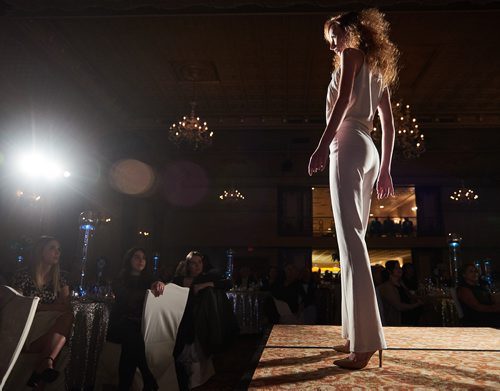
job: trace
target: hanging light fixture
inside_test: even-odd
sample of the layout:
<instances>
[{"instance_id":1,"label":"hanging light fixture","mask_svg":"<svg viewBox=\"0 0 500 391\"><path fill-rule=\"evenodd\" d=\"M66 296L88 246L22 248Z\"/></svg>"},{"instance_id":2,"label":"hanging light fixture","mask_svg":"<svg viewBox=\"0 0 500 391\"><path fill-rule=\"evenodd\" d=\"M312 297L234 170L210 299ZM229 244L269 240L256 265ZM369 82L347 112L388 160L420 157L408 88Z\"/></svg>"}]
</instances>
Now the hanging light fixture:
<instances>
[{"instance_id":1,"label":"hanging light fixture","mask_svg":"<svg viewBox=\"0 0 500 391\"><path fill-rule=\"evenodd\" d=\"M421 153L425 152L425 141L424 134L420 132L416 118L412 117L410 109L410 105L403 105L402 101L393 102L392 106L395 128L395 144L394 153L396 157L401 157L408 159L419 157ZM382 136L380 118L377 116L373 130L371 134L374 141L379 145L381 141Z\"/></svg>"},{"instance_id":2,"label":"hanging light fixture","mask_svg":"<svg viewBox=\"0 0 500 391\"><path fill-rule=\"evenodd\" d=\"M237 203L245 199L244 195L239 191L235 188L232 187L228 190L224 190L222 194L219 195L219 199L224 202L231 203Z\"/></svg>"},{"instance_id":3,"label":"hanging light fixture","mask_svg":"<svg viewBox=\"0 0 500 391\"><path fill-rule=\"evenodd\" d=\"M169 131L169 139L179 147L185 146L194 150L201 150L211 145L214 132L209 130L207 122L202 120L197 116L195 111L196 107L196 82L202 80L203 70L198 64L189 64L180 70L181 76L184 81L192 82L192 93L191 110L189 114L184 116L178 122L171 125Z\"/></svg>"},{"instance_id":4,"label":"hanging light fixture","mask_svg":"<svg viewBox=\"0 0 500 391\"><path fill-rule=\"evenodd\" d=\"M464 203L462 204L471 203L475 201L478 200L479 196L471 189L470 188L466 188L462 180L462 186L451 194L450 197L451 200L456 202L457 203Z\"/></svg>"},{"instance_id":5,"label":"hanging light fixture","mask_svg":"<svg viewBox=\"0 0 500 391\"><path fill-rule=\"evenodd\" d=\"M169 133L169 139L178 146L188 145L195 150L201 150L211 145L214 132L209 130L207 122L202 121L195 113L196 102L192 101L191 104L191 111L189 115L183 117L177 124L175 123L170 126Z\"/></svg>"}]
</instances>

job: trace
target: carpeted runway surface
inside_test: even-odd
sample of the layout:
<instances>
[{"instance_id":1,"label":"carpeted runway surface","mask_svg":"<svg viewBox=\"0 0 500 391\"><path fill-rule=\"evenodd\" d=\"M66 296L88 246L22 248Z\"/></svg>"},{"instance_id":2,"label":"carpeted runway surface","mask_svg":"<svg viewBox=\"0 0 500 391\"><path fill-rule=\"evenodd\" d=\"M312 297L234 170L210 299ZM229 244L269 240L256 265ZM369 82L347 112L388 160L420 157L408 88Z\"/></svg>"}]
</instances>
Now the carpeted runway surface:
<instances>
[{"instance_id":1,"label":"carpeted runway surface","mask_svg":"<svg viewBox=\"0 0 500 391\"><path fill-rule=\"evenodd\" d=\"M275 325L271 333L252 378L249 390L371 390L375 389L422 390L435 389L466 390L500 390L500 330L488 328L466 328L384 327L388 348L383 355L383 368L378 368L378 355L374 355L366 368L360 371L350 371L338 368L332 364L333 360L347 355L333 351L332 346L342 343L340 326L329 326Z\"/></svg>"}]
</instances>

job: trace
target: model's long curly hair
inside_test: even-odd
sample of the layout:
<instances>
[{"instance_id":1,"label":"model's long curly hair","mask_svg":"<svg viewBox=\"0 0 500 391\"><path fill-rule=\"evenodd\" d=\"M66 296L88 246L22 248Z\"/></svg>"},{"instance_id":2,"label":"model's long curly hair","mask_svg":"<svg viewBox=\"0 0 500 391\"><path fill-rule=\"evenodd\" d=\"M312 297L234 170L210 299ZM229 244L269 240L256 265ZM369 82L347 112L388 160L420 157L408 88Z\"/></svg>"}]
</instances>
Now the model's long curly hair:
<instances>
[{"instance_id":1,"label":"model's long curly hair","mask_svg":"<svg viewBox=\"0 0 500 391\"><path fill-rule=\"evenodd\" d=\"M347 33L346 38L347 47L357 48L364 51L370 70L380 74L385 85L391 88L396 86L398 79L398 63L400 52L396 46L389 38L390 25L386 19L384 13L374 8L358 11L347 12L330 18L324 23L324 37L329 43L331 40L330 33L330 29L333 25L337 25ZM337 53L332 61L335 69L340 68L340 57Z\"/></svg>"}]
</instances>

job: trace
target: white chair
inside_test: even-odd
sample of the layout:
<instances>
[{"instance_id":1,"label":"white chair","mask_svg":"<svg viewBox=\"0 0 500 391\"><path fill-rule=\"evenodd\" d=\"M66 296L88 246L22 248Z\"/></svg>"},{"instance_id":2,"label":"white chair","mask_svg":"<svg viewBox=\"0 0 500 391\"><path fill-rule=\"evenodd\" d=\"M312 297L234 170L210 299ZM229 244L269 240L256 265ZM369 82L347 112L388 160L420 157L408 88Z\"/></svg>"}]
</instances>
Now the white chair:
<instances>
[{"instance_id":1,"label":"white chair","mask_svg":"<svg viewBox=\"0 0 500 391\"><path fill-rule=\"evenodd\" d=\"M41 360L41 354L21 352L34 320L37 307L40 299L36 297L26 297L21 295L13 289L7 286L0 286L0 344L2 351L0 358L0 369L2 376L2 381L0 385L0 390L12 391L33 390L26 385L34 369ZM44 390L49 391L56 391L65 389L66 378L64 370L69 360L69 351L65 346L59 354L55 362L54 369L58 370L60 374L56 381L45 385Z\"/></svg>"},{"instance_id":2,"label":"white chair","mask_svg":"<svg viewBox=\"0 0 500 391\"><path fill-rule=\"evenodd\" d=\"M174 284L166 284L163 295L156 297L148 289L146 293L143 313L142 328L148 365L156 380L160 390L177 391L178 387L173 354L178 328L182 318L190 289L180 287ZM94 389L98 391L110 386L118 386L118 368L121 351L121 345L106 341L100 354ZM143 384L140 372L138 368L130 391L137 391L142 390Z\"/></svg>"},{"instance_id":3,"label":"white chair","mask_svg":"<svg viewBox=\"0 0 500 391\"><path fill-rule=\"evenodd\" d=\"M163 295L156 297L148 290L146 296L143 313L142 328L144 338L146 355L149 367L157 382L160 390L178 390L178 385L173 354L178 330L181 321L184 313L189 293L189 288L185 288L172 284L166 284Z\"/></svg>"},{"instance_id":4,"label":"white chair","mask_svg":"<svg viewBox=\"0 0 500 391\"><path fill-rule=\"evenodd\" d=\"M0 286L0 344L2 351L0 358L0 375L1 377L0 390L4 387L17 361L25 342L32 324L39 301L38 297L32 298L23 296L9 286ZM31 374L32 368L25 379L14 376L9 379L11 383L15 381L21 385L26 382Z\"/></svg>"},{"instance_id":5,"label":"white chair","mask_svg":"<svg viewBox=\"0 0 500 391\"><path fill-rule=\"evenodd\" d=\"M288 304L284 301L273 298L276 308L280 316L279 324L304 324L303 314L294 314L291 310Z\"/></svg>"}]
</instances>

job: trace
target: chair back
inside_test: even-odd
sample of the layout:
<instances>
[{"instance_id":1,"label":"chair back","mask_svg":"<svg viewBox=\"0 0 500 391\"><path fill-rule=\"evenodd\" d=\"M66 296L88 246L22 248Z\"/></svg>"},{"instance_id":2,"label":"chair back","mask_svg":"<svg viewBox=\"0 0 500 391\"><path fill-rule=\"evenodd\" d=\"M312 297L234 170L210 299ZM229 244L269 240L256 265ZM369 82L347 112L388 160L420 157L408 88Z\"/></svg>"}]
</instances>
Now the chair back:
<instances>
[{"instance_id":1,"label":"chair back","mask_svg":"<svg viewBox=\"0 0 500 391\"><path fill-rule=\"evenodd\" d=\"M2 390L19 356L24 345L32 324L39 301L39 297L26 297L21 295L11 287L4 285L0 287L0 345L2 352L0 355L0 390Z\"/></svg>"},{"instance_id":2,"label":"chair back","mask_svg":"<svg viewBox=\"0 0 500 391\"><path fill-rule=\"evenodd\" d=\"M288 304L284 301L273 298L276 308L280 316L279 324L304 324L304 322L302 314L295 315L291 310Z\"/></svg>"},{"instance_id":3,"label":"chair back","mask_svg":"<svg viewBox=\"0 0 500 391\"><path fill-rule=\"evenodd\" d=\"M177 380L173 355L178 329L184 313L189 293L189 288L184 288L171 283L166 285L162 296L155 297L150 290L147 291L144 306L142 322L142 329L144 338L146 355L149 367L156 379L160 389L165 389L172 390L177 389Z\"/></svg>"}]
</instances>

